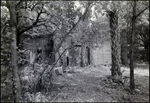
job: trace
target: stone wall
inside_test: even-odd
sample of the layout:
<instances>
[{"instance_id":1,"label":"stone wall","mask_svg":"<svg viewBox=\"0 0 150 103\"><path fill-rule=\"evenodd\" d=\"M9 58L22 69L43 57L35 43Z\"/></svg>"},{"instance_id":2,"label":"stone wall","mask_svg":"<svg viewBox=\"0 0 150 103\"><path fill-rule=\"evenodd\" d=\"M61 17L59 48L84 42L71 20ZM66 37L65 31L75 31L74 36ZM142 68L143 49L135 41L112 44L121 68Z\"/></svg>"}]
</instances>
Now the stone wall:
<instances>
[{"instance_id":1,"label":"stone wall","mask_svg":"<svg viewBox=\"0 0 150 103\"><path fill-rule=\"evenodd\" d=\"M103 43L99 43L99 47L94 47L88 46L88 44L82 46L81 44L75 46L71 49L66 50L66 51L62 56L60 60L58 61L57 66L77 66L82 66L81 63L82 62L83 62L83 66L94 65L99 65L103 64L110 65L111 63L111 48L110 39L107 39L109 40L105 40ZM53 43L50 37L46 37L42 36L44 37L37 37L28 39L27 37L22 41L24 41L23 46L23 48L28 50L32 51L32 54L35 55L35 59L34 62L38 62L36 61L37 55L37 49L40 48L42 49L42 60L44 61L48 61L49 64L51 64L55 62L59 57L63 51L67 48L73 46L71 45L75 45L74 40L73 42L72 37L68 37L64 43L62 45L58 53L56 53L55 57L53 54L52 59L51 61L50 59L50 55L53 51L53 49L54 49L52 45L58 45L55 43L56 41L55 39ZM32 56L29 57L32 58Z\"/></svg>"},{"instance_id":2,"label":"stone wall","mask_svg":"<svg viewBox=\"0 0 150 103\"><path fill-rule=\"evenodd\" d=\"M94 65L99 65L103 64L106 65L110 65L111 63L111 46L110 42L104 42L102 46L98 48L92 50L92 55L91 53L92 57L92 61Z\"/></svg>"},{"instance_id":3,"label":"stone wall","mask_svg":"<svg viewBox=\"0 0 150 103\"><path fill-rule=\"evenodd\" d=\"M49 61L50 60L50 56L53 50L52 48L53 48L52 44L53 46L53 41L48 37L35 37L37 38L33 38L31 39L25 38L23 42L23 49L30 50L31 53L35 55L35 59L34 62L38 62L36 60L38 54L37 51L38 48L41 48L42 52L41 51L42 60L44 61L48 61L50 62L48 63L54 62L54 56L51 57L53 58L52 61Z\"/></svg>"}]
</instances>

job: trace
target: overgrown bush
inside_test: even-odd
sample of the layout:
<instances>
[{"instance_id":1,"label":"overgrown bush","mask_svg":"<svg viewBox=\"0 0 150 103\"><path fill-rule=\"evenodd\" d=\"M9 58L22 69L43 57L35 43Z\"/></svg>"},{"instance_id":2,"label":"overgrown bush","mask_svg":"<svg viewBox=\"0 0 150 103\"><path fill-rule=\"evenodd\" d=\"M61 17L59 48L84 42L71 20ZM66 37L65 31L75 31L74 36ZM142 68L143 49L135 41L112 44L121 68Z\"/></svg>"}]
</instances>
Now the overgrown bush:
<instances>
[{"instance_id":1,"label":"overgrown bush","mask_svg":"<svg viewBox=\"0 0 150 103\"><path fill-rule=\"evenodd\" d=\"M5 66L1 65L1 102L12 102L13 100L13 77L12 70L9 66Z\"/></svg>"},{"instance_id":2,"label":"overgrown bush","mask_svg":"<svg viewBox=\"0 0 150 103\"><path fill-rule=\"evenodd\" d=\"M134 60L137 61L141 61L145 62L149 61L149 50L145 50L144 48L135 48L134 56Z\"/></svg>"},{"instance_id":3,"label":"overgrown bush","mask_svg":"<svg viewBox=\"0 0 150 103\"><path fill-rule=\"evenodd\" d=\"M23 94L27 92L38 92L42 90L48 91L50 90L52 86L52 82L53 78L51 72L50 74L48 68L44 73L40 79L39 76L40 78L40 74L45 66L43 65L45 64L38 65L40 64L35 63L34 66L34 68L30 66L26 66L21 72L21 83L23 91L22 90Z\"/></svg>"}]
</instances>

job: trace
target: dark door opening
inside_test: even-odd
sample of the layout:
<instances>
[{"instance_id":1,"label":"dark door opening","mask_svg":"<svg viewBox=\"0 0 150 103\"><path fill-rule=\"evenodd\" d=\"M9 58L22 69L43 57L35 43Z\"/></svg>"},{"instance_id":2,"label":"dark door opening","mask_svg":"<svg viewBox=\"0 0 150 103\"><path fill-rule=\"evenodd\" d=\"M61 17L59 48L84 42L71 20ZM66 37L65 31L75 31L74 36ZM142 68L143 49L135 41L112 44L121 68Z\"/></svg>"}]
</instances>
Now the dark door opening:
<instances>
[{"instance_id":1,"label":"dark door opening","mask_svg":"<svg viewBox=\"0 0 150 103\"><path fill-rule=\"evenodd\" d=\"M52 40L49 41L49 47L48 45L49 51L50 56L52 56L52 54L54 47L54 41Z\"/></svg>"},{"instance_id":2,"label":"dark door opening","mask_svg":"<svg viewBox=\"0 0 150 103\"><path fill-rule=\"evenodd\" d=\"M69 57L67 57L67 67L69 64Z\"/></svg>"},{"instance_id":3,"label":"dark door opening","mask_svg":"<svg viewBox=\"0 0 150 103\"><path fill-rule=\"evenodd\" d=\"M90 48L89 47L85 47L87 48L87 53L88 63L90 66Z\"/></svg>"},{"instance_id":4,"label":"dark door opening","mask_svg":"<svg viewBox=\"0 0 150 103\"><path fill-rule=\"evenodd\" d=\"M52 62L56 61L55 60L53 53L54 47L54 42L51 38L51 40L49 40L47 47L47 55L51 61Z\"/></svg>"}]
</instances>

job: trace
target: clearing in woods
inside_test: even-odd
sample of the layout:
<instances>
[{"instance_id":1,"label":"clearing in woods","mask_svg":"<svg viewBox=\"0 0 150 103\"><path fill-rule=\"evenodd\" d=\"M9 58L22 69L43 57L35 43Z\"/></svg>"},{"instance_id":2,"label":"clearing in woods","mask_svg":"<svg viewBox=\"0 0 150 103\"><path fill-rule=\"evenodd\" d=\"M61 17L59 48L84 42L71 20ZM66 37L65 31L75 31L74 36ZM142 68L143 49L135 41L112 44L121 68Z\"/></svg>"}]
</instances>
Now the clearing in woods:
<instances>
[{"instance_id":1,"label":"clearing in woods","mask_svg":"<svg viewBox=\"0 0 150 103\"><path fill-rule=\"evenodd\" d=\"M129 91L129 78L130 72L129 68L125 67L122 67L121 70L125 70L123 73L124 80L126 84L123 86L119 84L113 82L109 79L108 78L111 73L110 72L110 66L96 66L98 67L90 66L82 68L80 67L75 67L69 72L65 73L62 75L56 76L53 82L53 88L49 91L51 92L46 92L42 91L31 95L30 96L35 98L30 99L30 101L43 102L149 102L149 64L143 64L145 63L141 64L137 64L136 68L135 69L135 80L136 88L133 94L132 95Z\"/></svg>"}]
</instances>

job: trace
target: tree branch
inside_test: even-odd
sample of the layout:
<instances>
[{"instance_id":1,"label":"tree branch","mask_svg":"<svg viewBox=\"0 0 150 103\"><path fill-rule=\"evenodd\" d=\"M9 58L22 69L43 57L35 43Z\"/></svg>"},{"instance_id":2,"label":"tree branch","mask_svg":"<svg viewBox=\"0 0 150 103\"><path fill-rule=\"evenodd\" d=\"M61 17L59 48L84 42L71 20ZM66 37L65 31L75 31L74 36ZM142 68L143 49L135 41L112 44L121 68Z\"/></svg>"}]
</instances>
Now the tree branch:
<instances>
[{"instance_id":1,"label":"tree branch","mask_svg":"<svg viewBox=\"0 0 150 103\"><path fill-rule=\"evenodd\" d=\"M38 14L35 22L33 22L33 24L20 31L19 32L18 34L20 35L26 31L27 31L33 28L34 27L36 27L42 25L44 24L38 24L37 26L38 21L39 23L39 19L40 15L44 12L42 12L44 4L42 7L42 8Z\"/></svg>"},{"instance_id":2,"label":"tree branch","mask_svg":"<svg viewBox=\"0 0 150 103\"><path fill-rule=\"evenodd\" d=\"M148 5L147 7L137 14L135 17L136 18L140 15L147 9L150 7Z\"/></svg>"},{"instance_id":3,"label":"tree branch","mask_svg":"<svg viewBox=\"0 0 150 103\"><path fill-rule=\"evenodd\" d=\"M40 23L42 24L37 24L29 26L23 30L19 32L19 36L20 35L26 31L27 31L33 28L33 27L37 27L45 24L46 23Z\"/></svg>"},{"instance_id":4,"label":"tree branch","mask_svg":"<svg viewBox=\"0 0 150 103\"><path fill-rule=\"evenodd\" d=\"M87 13L89 8L92 3L88 3L88 5L84 13L79 19L73 26L65 35L59 44L55 52L56 54L59 50L59 49L64 41L67 37L77 25L81 20L82 19L84 19L84 17Z\"/></svg>"}]
</instances>

